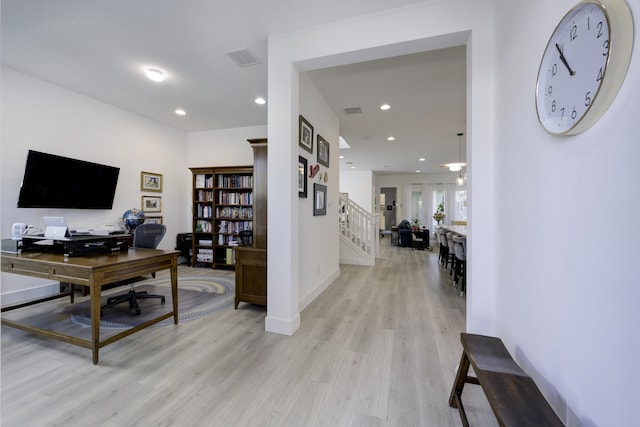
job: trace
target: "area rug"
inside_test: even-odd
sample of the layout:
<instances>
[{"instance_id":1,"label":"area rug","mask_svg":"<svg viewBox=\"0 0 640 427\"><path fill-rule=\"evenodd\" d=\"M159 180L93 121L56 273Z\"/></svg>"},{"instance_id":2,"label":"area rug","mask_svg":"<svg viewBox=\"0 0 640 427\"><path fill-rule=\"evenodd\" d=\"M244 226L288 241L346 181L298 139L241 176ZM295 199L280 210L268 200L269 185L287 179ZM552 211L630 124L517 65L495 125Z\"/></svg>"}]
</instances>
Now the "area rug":
<instances>
[{"instance_id":1,"label":"area rug","mask_svg":"<svg viewBox=\"0 0 640 427\"><path fill-rule=\"evenodd\" d=\"M230 277L191 277L178 279L178 313L179 323L204 317L233 306L235 289L234 279ZM166 302L163 306L158 299L139 300L141 314L136 316L126 303L105 310L101 319L100 327L110 329L127 329L159 316L170 311L172 302L170 278L164 279L153 279L141 281L135 284L135 291L146 291L150 294L157 294L164 295ZM67 305L60 311L69 315L69 319L75 324L85 327L91 327L89 299L83 302ZM128 286L122 286L107 294L103 292L102 305L106 303L107 296L117 295L128 292ZM172 316L152 326L159 326L174 324Z\"/></svg>"}]
</instances>

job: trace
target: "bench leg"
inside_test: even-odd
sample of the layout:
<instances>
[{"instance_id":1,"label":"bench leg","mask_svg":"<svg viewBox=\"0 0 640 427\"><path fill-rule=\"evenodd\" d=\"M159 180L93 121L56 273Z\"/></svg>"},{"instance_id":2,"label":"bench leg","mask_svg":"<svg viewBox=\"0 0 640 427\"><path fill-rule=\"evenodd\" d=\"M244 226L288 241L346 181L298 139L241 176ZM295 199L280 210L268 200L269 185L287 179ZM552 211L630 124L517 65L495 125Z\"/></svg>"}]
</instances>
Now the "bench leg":
<instances>
[{"instance_id":1,"label":"bench leg","mask_svg":"<svg viewBox=\"0 0 640 427\"><path fill-rule=\"evenodd\" d=\"M461 420L464 427L468 427L469 425L461 399L462 392L465 384L468 380L468 371L470 366L470 362L465 352L463 351L461 359L456 376L449 399L449 407L457 408L460 414Z\"/></svg>"}]
</instances>

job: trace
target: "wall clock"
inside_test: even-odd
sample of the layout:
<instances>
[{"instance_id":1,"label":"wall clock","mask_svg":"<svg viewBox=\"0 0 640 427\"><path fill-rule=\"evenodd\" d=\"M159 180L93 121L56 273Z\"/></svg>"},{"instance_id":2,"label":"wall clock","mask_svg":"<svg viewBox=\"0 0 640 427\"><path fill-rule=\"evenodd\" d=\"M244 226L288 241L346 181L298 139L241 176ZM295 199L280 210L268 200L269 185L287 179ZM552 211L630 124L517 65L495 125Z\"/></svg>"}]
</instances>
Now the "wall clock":
<instances>
[{"instance_id":1,"label":"wall clock","mask_svg":"<svg viewBox=\"0 0 640 427\"><path fill-rule=\"evenodd\" d=\"M538 73L536 89L536 105L538 117L541 124L549 133L557 135L575 135L588 129L605 113L617 94L625 77L630 60L633 41L633 19L628 6L624 0L585 0L575 5L561 20L552 34L542 57Z\"/></svg>"}]
</instances>

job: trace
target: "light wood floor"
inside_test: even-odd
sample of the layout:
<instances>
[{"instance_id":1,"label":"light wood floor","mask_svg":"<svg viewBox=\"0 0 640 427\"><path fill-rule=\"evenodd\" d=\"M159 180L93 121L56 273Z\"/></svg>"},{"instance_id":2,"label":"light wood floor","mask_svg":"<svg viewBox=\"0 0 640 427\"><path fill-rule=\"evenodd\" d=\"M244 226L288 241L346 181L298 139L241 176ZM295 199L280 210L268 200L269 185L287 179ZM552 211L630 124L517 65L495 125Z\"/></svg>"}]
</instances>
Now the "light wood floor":
<instances>
[{"instance_id":1,"label":"light wood floor","mask_svg":"<svg viewBox=\"0 0 640 427\"><path fill-rule=\"evenodd\" d=\"M465 302L438 267L437 253L390 246L388 237L381 240L382 256L375 267L341 266L341 276L301 314L301 328L291 337L264 332L265 309L242 303L238 310L225 310L207 318L164 327L147 329L101 349L99 365L93 366L89 350L36 336L3 326L1 333L1 426L362 426L461 426L457 411L448 406L448 397L460 355L459 333L465 329ZM478 427L497 425L478 386L466 387L464 397L471 424ZM211 274L211 269L180 267L179 276Z\"/></svg>"}]
</instances>

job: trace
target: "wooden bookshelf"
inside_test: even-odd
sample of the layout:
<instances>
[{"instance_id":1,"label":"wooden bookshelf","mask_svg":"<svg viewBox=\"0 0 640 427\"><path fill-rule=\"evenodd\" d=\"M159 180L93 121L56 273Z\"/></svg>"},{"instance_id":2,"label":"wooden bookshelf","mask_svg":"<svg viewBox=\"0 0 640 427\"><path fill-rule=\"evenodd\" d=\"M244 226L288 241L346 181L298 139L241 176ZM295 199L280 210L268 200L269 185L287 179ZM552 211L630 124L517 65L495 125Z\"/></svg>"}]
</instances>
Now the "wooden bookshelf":
<instances>
[{"instance_id":1,"label":"wooden bookshelf","mask_svg":"<svg viewBox=\"0 0 640 427\"><path fill-rule=\"evenodd\" d=\"M201 265L207 265L213 268L235 268L235 247L245 245L246 241L252 239L253 227L253 166L242 166L240 167L209 167L191 168L193 178L192 211L193 227L193 247L192 266Z\"/></svg>"}]
</instances>

